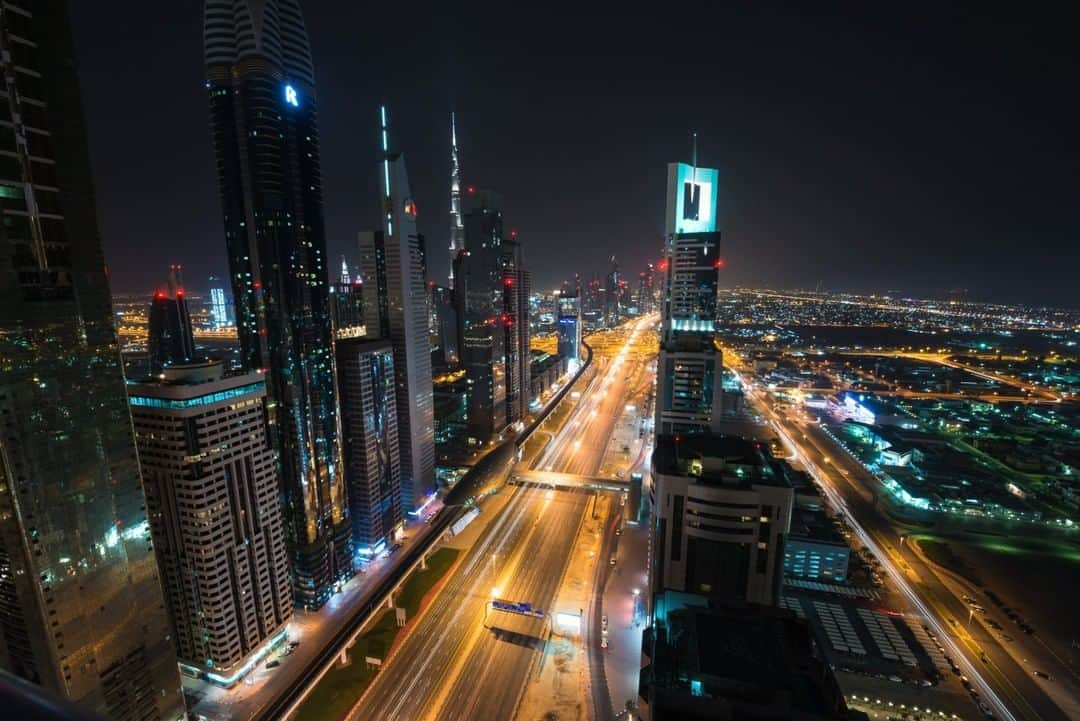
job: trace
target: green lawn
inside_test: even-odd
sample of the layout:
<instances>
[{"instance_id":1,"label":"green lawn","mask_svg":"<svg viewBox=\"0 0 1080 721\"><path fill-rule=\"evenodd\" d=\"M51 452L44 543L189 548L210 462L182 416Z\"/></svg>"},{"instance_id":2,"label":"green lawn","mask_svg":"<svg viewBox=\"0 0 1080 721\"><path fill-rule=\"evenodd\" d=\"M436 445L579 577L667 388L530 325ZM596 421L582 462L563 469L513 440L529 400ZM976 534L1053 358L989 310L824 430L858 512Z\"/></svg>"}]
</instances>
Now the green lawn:
<instances>
[{"instance_id":1,"label":"green lawn","mask_svg":"<svg viewBox=\"0 0 1080 721\"><path fill-rule=\"evenodd\" d=\"M916 541L922 553L935 564L950 570L977 584L981 584L977 574L954 551L948 543L941 541L920 536Z\"/></svg>"},{"instance_id":2,"label":"green lawn","mask_svg":"<svg viewBox=\"0 0 1080 721\"><path fill-rule=\"evenodd\" d=\"M298 710L294 718L298 721L336 721L354 704L377 672L368 668L364 658L368 656L386 657L399 631L393 610L383 609L378 617L358 639L348 652L350 663L346 667L336 666L327 673ZM459 552L452 548L440 548L429 557L427 570L414 572L402 586L395 601L395 606L405 608L410 623L419 610L420 603L424 596L442 577L454 562Z\"/></svg>"}]
</instances>

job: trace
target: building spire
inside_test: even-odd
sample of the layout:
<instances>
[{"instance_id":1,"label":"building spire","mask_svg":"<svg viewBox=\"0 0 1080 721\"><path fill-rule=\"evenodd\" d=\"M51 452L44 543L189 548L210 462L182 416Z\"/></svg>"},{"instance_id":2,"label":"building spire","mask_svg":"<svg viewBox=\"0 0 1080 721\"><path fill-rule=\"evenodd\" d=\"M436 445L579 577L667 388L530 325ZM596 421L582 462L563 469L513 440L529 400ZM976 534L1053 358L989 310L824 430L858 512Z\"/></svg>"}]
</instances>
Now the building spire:
<instances>
[{"instance_id":1,"label":"building spire","mask_svg":"<svg viewBox=\"0 0 1080 721\"><path fill-rule=\"evenodd\" d=\"M461 182L460 167L456 135L456 115L452 110L451 115L451 146L450 169L450 236L449 249L451 265L450 275L451 285L453 280L453 263L457 256L464 248L464 230L461 205Z\"/></svg>"},{"instance_id":2,"label":"building spire","mask_svg":"<svg viewBox=\"0 0 1080 721\"><path fill-rule=\"evenodd\" d=\"M693 182L696 183L697 157L697 132L692 130L692 153L691 162L693 169Z\"/></svg>"}]
</instances>

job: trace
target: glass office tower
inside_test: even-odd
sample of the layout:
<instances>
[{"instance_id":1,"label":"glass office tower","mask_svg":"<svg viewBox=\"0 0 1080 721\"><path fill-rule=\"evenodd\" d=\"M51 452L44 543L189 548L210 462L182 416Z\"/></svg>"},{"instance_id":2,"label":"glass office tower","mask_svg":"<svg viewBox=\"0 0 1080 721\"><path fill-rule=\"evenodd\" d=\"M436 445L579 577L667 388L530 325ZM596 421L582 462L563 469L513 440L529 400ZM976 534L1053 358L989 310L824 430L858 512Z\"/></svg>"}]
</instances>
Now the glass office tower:
<instances>
[{"instance_id":1,"label":"glass office tower","mask_svg":"<svg viewBox=\"0 0 1080 721\"><path fill-rule=\"evenodd\" d=\"M306 32L298 0L206 0L204 18L206 76L238 333L245 369L266 371L270 432L279 454L296 603L314 609L325 603L336 582L352 573L349 523L336 420L328 277L323 217L316 88Z\"/></svg>"},{"instance_id":2,"label":"glass office tower","mask_svg":"<svg viewBox=\"0 0 1080 721\"><path fill-rule=\"evenodd\" d=\"M0 289L0 666L80 705L117 720L176 719L184 715L178 670L151 540L101 246L67 3L60 0L3 3L0 19Z\"/></svg>"},{"instance_id":3,"label":"glass office tower","mask_svg":"<svg viewBox=\"0 0 1080 721\"><path fill-rule=\"evenodd\" d=\"M148 351L151 375L160 375L167 365L192 363L195 358L195 349L192 325L181 277L181 267L175 264L171 266L166 286L155 293L149 313Z\"/></svg>"}]
</instances>

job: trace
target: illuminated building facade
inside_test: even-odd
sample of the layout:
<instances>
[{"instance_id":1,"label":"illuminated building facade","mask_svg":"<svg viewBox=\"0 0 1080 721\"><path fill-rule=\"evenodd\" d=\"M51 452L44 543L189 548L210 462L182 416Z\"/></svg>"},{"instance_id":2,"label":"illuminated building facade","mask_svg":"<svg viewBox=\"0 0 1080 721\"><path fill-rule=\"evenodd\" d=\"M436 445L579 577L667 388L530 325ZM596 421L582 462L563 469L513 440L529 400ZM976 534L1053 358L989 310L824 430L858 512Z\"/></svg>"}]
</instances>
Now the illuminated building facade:
<instances>
[{"instance_id":1,"label":"illuminated building facade","mask_svg":"<svg viewBox=\"0 0 1080 721\"><path fill-rule=\"evenodd\" d=\"M504 335L504 347L506 351L506 418L509 425L524 419L528 412L530 400L530 329L529 296L531 285L531 275L524 266L523 249L515 231L511 231L509 238L504 239L502 258L503 300L501 317Z\"/></svg>"},{"instance_id":2,"label":"illuminated building facade","mask_svg":"<svg viewBox=\"0 0 1080 721\"><path fill-rule=\"evenodd\" d=\"M195 350L192 326L181 278L181 269L179 265L171 265L166 287L157 291L154 296L149 315L148 351L151 375L159 375L165 366L175 364L188 364L195 360Z\"/></svg>"},{"instance_id":3,"label":"illuminated building facade","mask_svg":"<svg viewBox=\"0 0 1080 721\"><path fill-rule=\"evenodd\" d=\"M509 422L507 410L507 324L509 319L505 311L508 278L504 274L504 256L508 249L503 234L502 199L492 191L481 191L470 195L464 219L466 247L455 277L455 288L460 303L459 314L463 325L461 356L469 386L467 433L472 443L485 443L503 431Z\"/></svg>"},{"instance_id":4,"label":"illuminated building facade","mask_svg":"<svg viewBox=\"0 0 1080 721\"><path fill-rule=\"evenodd\" d=\"M218 287L214 287L210 289L211 308L211 315L215 328L223 328L231 325L231 320L224 288Z\"/></svg>"},{"instance_id":5,"label":"illuminated building facade","mask_svg":"<svg viewBox=\"0 0 1080 721\"><path fill-rule=\"evenodd\" d=\"M364 302L368 336L389 338L393 348L396 405L399 433L402 505L405 511L412 511L421 506L435 487L433 395L424 242L416 227L417 208L410 191L404 154L391 151L387 110L382 106L380 113L382 159L379 169L383 216L382 231L360 234L361 271L365 292L370 293Z\"/></svg>"},{"instance_id":6,"label":"illuminated building facade","mask_svg":"<svg viewBox=\"0 0 1080 721\"><path fill-rule=\"evenodd\" d=\"M396 407L393 345L386 339L353 338L336 342L336 351L339 394L341 408L343 455L349 494L354 546L357 554L369 558L386 545L396 527L402 522L401 479L399 435Z\"/></svg>"},{"instance_id":7,"label":"illuminated building facade","mask_svg":"<svg viewBox=\"0 0 1080 721\"><path fill-rule=\"evenodd\" d=\"M174 649L151 540L102 250L67 3L60 0L6 1L0 9L0 101L4 131L0 136L0 245L5 259L0 269L0 541L0 667L78 705L117 721L176 720L185 716Z\"/></svg>"},{"instance_id":8,"label":"illuminated building facade","mask_svg":"<svg viewBox=\"0 0 1080 721\"><path fill-rule=\"evenodd\" d=\"M461 176L456 134L456 116L452 112L451 120L450 197L450 240L449 247L451 266L451 282L454 276L453 271L454 261L465 247L465 234L462 216L461 193Z\"/></svg>"},{"instance_id":9,"label":"illuminated building facade","mask_svg":"<svg viewBox=\"0 0 1080 721\"><path fill-rule=\"evenodd\" d=\"M722 356L715 344L716 304L719 270L722 265L715 214L719 171L673 162L668 167L668 178L665 259L663 263L665 277L662 310L662 330L658 366L658 391L655 425L657 434L717 432L722 414Z\"/></svg>"},{"instance_id":10,"label":"illuminated building facade","mask_svg":"<svg viewBox=\"0 0 1080 721\"><path fill-rule=\"evenodd\" d=\"M299 0L206 0L204 17L206 78L242 364L248 370L266 370L269 422L280 465L296 602L311 609L322 606L337 581L352 574L351 537L335 414L331 316L328 288L315 79Z\"/></svg>"},{"instance_id":11,"label":"illuminated building facade","mask_svg":"<svg viewBox=\"0 0 1080 721\"><path fill-rule=\"evenodd\" d=\"M342 282L330 287L330 302L333 332L336 339L353 338L362 336L366 334L364 319L362 285L360 278L353 280L343 277Z\"/></svg>"},{"instance_id":12,"label":"illuminated building facade","mask_svg":"<svg viewBox=\"0 0 1080 721\"><path fill-rule=\"evenodd\" d=\"M758 443L733 436L696 434L657 437L652 466L653 549L653 592L681 591L719 600L739 600L776 606L782 585L786 538L790 527L795 491Z\"/></svg>"},{"instance_id":13,"label":"illuminated building facade","mask_svg":"<svg viewBox=\"0 0 1080 721\"><path fill-rule=\"evenodd\" d=\"M292 613L292 593L274 450L267 431L266 389L262 372L226 376L219 361L201 364L165 367L162 379L129 385L129 401L143 474L150 525L179 658L192 669L218 683L233 685L279 639Z\"/></svg>"},{"instance_id":14,"label":"illuminated building facade","mask_svg":"<svg viewBox=\"0 0 1080 721\"><path fill-rule=\"evenodd\" d=\"M572 368L577 368L580 363L581 333L581 313L580 298L576 295L564 294L558 297L558 315L557 319L558 349L559 356L566 357Z\"/></svg>"}]
</instances>

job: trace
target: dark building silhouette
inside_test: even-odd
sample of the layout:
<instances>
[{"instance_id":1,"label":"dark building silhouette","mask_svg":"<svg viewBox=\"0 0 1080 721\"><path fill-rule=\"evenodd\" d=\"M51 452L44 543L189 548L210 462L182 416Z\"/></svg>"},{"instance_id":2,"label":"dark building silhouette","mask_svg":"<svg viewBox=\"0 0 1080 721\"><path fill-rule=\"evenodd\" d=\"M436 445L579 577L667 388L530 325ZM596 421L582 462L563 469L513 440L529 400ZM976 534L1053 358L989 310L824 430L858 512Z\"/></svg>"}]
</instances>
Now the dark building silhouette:
<instances>
[{"instance_id":1,"label":"dark building silhouette","mask_svg":"<svg viewBox=\"0 0 1080 721\"><path fill-rule=\"evenodd\" d=\"M706 604L702 598L670 591L656 598L651 621L643 637L643 656L650 660L641 673L640 697L654 721L737 721L744 718L759 721L868 721L867 714L849 709L834 674L815 646L808 626L790 611L747 603Z\"/></svg>"},{"instance_id":2,"label":"dark building silhouette","mask_svg":"<svg viewBox=\"0 0 1080 721\"><path fill-rule=\"evenodd\" d=\"M296 603L316 609L327 600L335 581L352 574L350 528L336 426L331 327L322 196L317 101L314 72L299 0L206 0L204 18L206 80L242 363L245 369L267 371L268 411L281 467Z\"/></svg>"},{"instance_id":3,"label":"dark building silhouette","mask_svg":"<svg viewBox=\"0 0 1080 721\"><path fill-rule=\"evenodd\" d=\"M466 250L458 255L454 268L455 282L454 295L460 339L459 355L469 381L468 434L473 443L484 443L527 414L530 397L529 306L530 275L524 266L522 247L515 232L504 235L501 196L491 191L476 192L471 190L466 197L465 228Z\"/></svg>"},{"instance_id":4,"label":"dark building silhouette","mask_svg":"<svg viewBox=\"0 0 1080 721\"><path fill-rule=\"evenodd\" d=\"M349 491L350 511L355 549L363 557L371 557L389 542L393 531L403 522L398 418L396 408L393 346L388 339L361 338L339 339L336 346L338 380L341 411L343 454Z\"/></svg>"},{"instance_id":5,"label":"dark building silhouette","mask_svg":"<svg viewBox=\"0 0 1080 721\"><path fill-rule=\"evenodd\" d=\"M166 365L182 365L192 363L195 358L195 349L191 322L181 278L181 266L171 265L166 286L155 293L151 306L149 317L148 351L151 375L160 375Z\"/></svg>"},{"instance_id":6,"label":"dark building silhouette","mask_svg":"<svg viewBox=\"0 0 1080 721\"><path fill-rule=\"evenodd\" d=\"M485 443L507 426L506 397L506 341L504 309L503 244L502 198L490 190L468 195L464 221L466 250L454 274L458 299L462 304L458 312L462 328L461 359L469 382L468 435L472 443Z\"/></svg>"},{"instance_id":7,"label":"dark building silhouette","mask_svg":"<svg viewBox=\"0 0 1080 721\"><path fill-rule=\"evenodd\" d=\"M0 380L0 667L88 710L117 721L176 720L185 714L176 659L150 534L103 256L67 3L62 0L14 1L0 7L0 101L4 130L0 135L0 352L4 362ZM43 718L10 699L5 687L3 719Z\"/></svg>"},{"instance_id":8,"label":"dark building silhouette","mask_svg":"<svg viewBox=\"0 0 1080 721\"><path fill-rule=\"evenodd\" d=\"M525 267L523 247L515 231L511 231L509 238L504 239L502 256L503 294L502 320L505 338L507 379L506 410L508 425L524 419L529 410L530 394L530 326L529 297L531 286L531 275Z\"/></svg>"}]
</instances>

